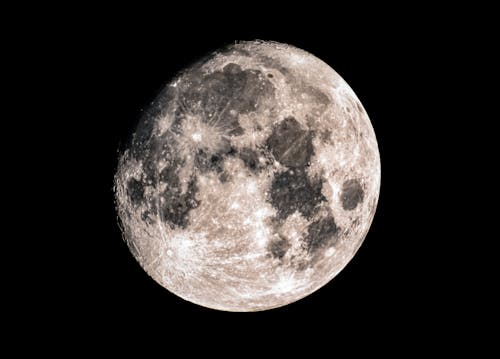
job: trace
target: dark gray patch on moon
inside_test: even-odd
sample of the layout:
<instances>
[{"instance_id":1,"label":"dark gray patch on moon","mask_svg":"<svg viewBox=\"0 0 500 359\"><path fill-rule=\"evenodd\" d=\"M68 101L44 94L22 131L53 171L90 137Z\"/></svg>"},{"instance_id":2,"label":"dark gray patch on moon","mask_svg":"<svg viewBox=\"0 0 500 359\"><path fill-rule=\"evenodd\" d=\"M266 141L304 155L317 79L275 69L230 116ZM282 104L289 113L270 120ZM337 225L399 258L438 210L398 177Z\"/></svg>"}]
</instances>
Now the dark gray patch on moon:
<instances>
[{"instance_id":1,"label":"dark gray patch on moon","mask_svg":"<svg viewBox=\"0 0 500 359\"><path fill-rule=\"evenodd\" d=\"M290 247L290 245L287 240L286 238L280 236L279 239L271 241L268 247L268 249L272 257L277 259L281 259L283 258Z\"/></svg>"},{"instance_id":2,"label":"dark gray patch on moon","mask_svg":"<svg viewBox=\"0 0 500 359\"><path fill-rule=\"evenodd\" d=\"M154 223L155 221L151 216L151 212L148 210L147 210L141 213L141 219L146 222L146 223L150 225Z\"/></svg>"},{"instance_id":3,"label":"dark gray patch on moon","mask_svg":"<svg viewBox=\"0 0 500 359\"><path fill-rule=\"evenodd\" d=\"M266 148L256 147L257 148L246 147L239 149L235 149L234 147L226 154L233 157L238 158L243 161L244 166L249 169L253 173L257 173L259 172L273 163L273 159L271 153Z\"/></svg>"},{"instance_id":4,"label":"dark gray patch on moon","mask_svg":"<svg viewBox=\"0 0 500 359\"><path fill-rule=\"evenodd\" d=\"M337 234L339 230L335 222L333 217L330 215L320 219L310 224L307 229L307 234L305 238L305 242L308 250L311 253L315 252L320 249L328 246L335 245L337 240Z\"/></svg>"},{"instance_id":5,"label":"dark gray patch on moon","mask_svg":"<svg viewBox=\"0 0 500 359\"><path fill-rule=\"evenodd\" d=\"M295 118L290 116L275 125L271 134L266 141L266 146L268 150L274 157L279 162L290 169L276 175L272 182L269 197L270 202L277 210L277 218L280 220L284 219L296 211L299 211L305 218L311 218L316 212L320 203L327 200L321 193L323 183L319 180L311 180L304 169L308 166L314 151L312 143L312 133L302 128L300 124Z\"/></svg>"},{"instance_id":6,"label":"dark gray patch on moon","mask_svg":"<svg viewBox=\"0 0 500 359\"><path fill-rule=\"evenodd\" d=\"M157 137L152 136L145 145L148 149L141 152L138 152L136 156L133 155L135 146L131 149L132 156L136 161L141 162L143 171L143 175L141 179L144 185L150 185L155 186L158 179L158 154L161 150L161 146L159 141Z\"/></svg>"},{"instance_id":7,"label":"dark gray patch on moon","mask_svg":"<svg viewBox=\"0 0 500 359\"><path fill-rule=\"evenodd\" d=\"M133 205L138 205L143 201L144 193L144 187L142 182L135 179L136 178L130 178L127 184L127 193Z\"/></svg>"},{"instance_id":8,"label":"dark gray patch on moon","mask_svg":"<svg viewBox=\"0 0 500 359\"><path fill-rule=\"evenodd\" d=\"M274 85L258 70L253 69L243 70L238 64L229 63L220 71L215 71L206 75L195 72L196 76L190 76L179 95L184 112L201 114L204 121L211 125L223 129L226 134L236 136L243 134L245 130L239 125L238 115L257 111L262 99L274 95Z\"/></svg>"},{"instance_id":9,"label":"dark gray patch on moon","mask_svg":"<svg viewBox=\"0 0 500 359\"><path fill-rule=\"evenodd\" d=\"M302 93L306 94L310 99L310 105L314 108L313 112L317 115L323 113L331 102L328 96L324 92L317 88L313 86L303 86L301 89Z\"/></svg>"},{"instance_id":10,"label":"dark gray patch on moon","mask_svg":"<svg viewBox=\"0 0 500 359\"><path fill-rule=\"evenodd\" d=\"M327 107L331 102L327 94L322 91L316 87L312 86L307 86L304 88L306 93L310 95L315 101L316 103L320 104L325 107Z\"/></svg>"},{"instance_id":11,"label":"dark gray patch on moon","mask_svg":"<svg viewBox=\"0 0 500 359\"><path fill-rule=\"evenodd\" d=\"M275 176L271 185L271 189L269 193L269 201L277 210L277 216L281 221L298 210L305 218L311 218L316 212L320 203L327 200L322 193L322 181L312 181L308 176L304 169L295 169L282 172Z\"/></svg>"},{"instance_id":12,"label":"dark gray patch on moon","mask_svg":"<svg viewBox=\"0 0 500 359\"><path fill-rule=\"evenodd\" d=\"M186 193L180 193L177 187L173 186L168 188L161 194L162 202L160 206L162 218L173 230L175 227L186 228L189 224L189 212L193 209L199 207L200 201L196 199L196 194L198 190L196 183L197 179L195 176L192 176L188 184Z\"/></svg>"},{"instance_id":13,"label":"dark gray patch on moon","mask_svg":"<svg viewBox=\"0 0 500 359\"><path fill-rule=\"evenodd\" d=\"M175 148L175 142L171 136L167 136L164 140L162 148L164 148L160 155L167 165L159 172L158 177L159 183L165 185L165 190L162 191L156 199L156 203L154 207L159 207L159 211L162 220L166 222L172 229L176 227L186 228L189 223L189 212L193 209L199 206L200 202L196 197L198 191L196 174L192 174L187 185L187 190L183 193L182 188L182 184L179 175L180 170L186 165L186 161L179 157ZM210 164L211 157L207 155L207 160ZM157 156L156 161L160 160Z\"/></svg>"},{"instance_id":14,"label":"dark gray patch on moon","mask_svg":"<svg viewBox=\"0 0 500 359\"><path fill-rule=\"evenodd\" d=\"M243 148L238 153L240 158L244 163L246 167L253 171L254 171L261 167L259 161L259 154L255 151L249 148Z\"/></svg>"},{"instance_id":15,"label":"dark gray patch on moon","mask_svg":"<svg viewBox=\"0 0 500 359\"><path fill-rule=\"evenodd\" d=\"M281 65L280 62L275 60L270 57L264 55L260 55L259 58L262 63L268 68L278 70L284 77L287 81L293 78L293 77L289 69Z\"/></svg>"},{"instance_id":16,"label":"dark gray patch on moon","mask_svg":"<svg viewBox=\"0 0 500 359\"><path fill-rule=\"evenodd\" d=\"M221 173L220 173L218 177L220 182L223 183L227 182L230 178L230 176L227 172L223 172Z\"/></svg>"},{"instance_id":17,"label":"dark gray patch on moon","mask_svg":"<svg viewBox=\"0 0 500 359\"><path fill-rule=\"evenodd\" d=\"M361 185L357 179L351 179L344 182L342 188L341 198L342 206L344 210L354 210L358 205L358 204L362 202L364 197L364 192Z\"/></svg>"},{"instance_id":18,"label":"dark gray patch on moon","mask_svg":"<svg viewBox=\"0 0 500 359\"><path fill-rule=\"evenodd\" d=\"M220 153L210 153L202 149L199 149L195 157L195 167L203 173L210 171L217 173L221 173L224 170L223 157Z\"/></svg>"},{"instance_id":19,"label":"dark gray patch on moon","mask_svg":"<svg viewBox=\"0 0 500 359\"><path fill-rule=\"evenodd\" d=\"M267 140L266 145L274 156L276 160L285 166L290 167L302 167L308 164L313 153L312 134L302 128L299 122L294 117L287 117L273 128L273 131Z\"/></svg>"},{"instance_id":20,"label":"dark gray patch on moon","mask_svg":"<svg viewBox=\"0 0 500 359\"><path fill-rule=\"evenodd\" d=\"M320 135L321 140L325 143L327 144L331 142L331 134L332 136L331 130L327 129L323 131L322 131Z\"/></svg>"},{"instance_id":21,"label":"dark gray patch on moon","mask_svg":"<svg viewBox=\"0 0 500 359\"><path fill-rule=\"evenodd\" d=\"M180 191L180 182L177 173L180 169L181 163L177 164L177 163L165 167L160 173L159 177L160 181L167 184L167 187L169 187L171 191Z\"/></svg>"}]
</instances>

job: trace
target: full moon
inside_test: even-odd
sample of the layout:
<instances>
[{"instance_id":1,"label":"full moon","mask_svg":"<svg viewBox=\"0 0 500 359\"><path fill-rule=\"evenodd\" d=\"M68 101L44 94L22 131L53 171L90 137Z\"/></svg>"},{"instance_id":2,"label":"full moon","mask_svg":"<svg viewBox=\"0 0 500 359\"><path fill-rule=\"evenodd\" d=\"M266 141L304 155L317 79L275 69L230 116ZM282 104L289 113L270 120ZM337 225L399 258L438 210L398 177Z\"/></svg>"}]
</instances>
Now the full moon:
<instances>
[{"instance_id":1,"label":"full moon","mask_svg":"<svg viewBox=\"0 0 500 359\"><path fill-rule=\"evenodd\" d=\"M367 234L376 210L380 185L380 159L375 134L368 116L353 90L331 67L308 52L289 45L274 42L252 41L237 43L217 51L182 71L166 85L143 115L126 150L121 153L115 177L116 205L124 238L133 256L156 282L183 299L212 309L241 312L266 310L286 305L313 293L334 278L354 256Z\"/></svg>"}]
</instances>

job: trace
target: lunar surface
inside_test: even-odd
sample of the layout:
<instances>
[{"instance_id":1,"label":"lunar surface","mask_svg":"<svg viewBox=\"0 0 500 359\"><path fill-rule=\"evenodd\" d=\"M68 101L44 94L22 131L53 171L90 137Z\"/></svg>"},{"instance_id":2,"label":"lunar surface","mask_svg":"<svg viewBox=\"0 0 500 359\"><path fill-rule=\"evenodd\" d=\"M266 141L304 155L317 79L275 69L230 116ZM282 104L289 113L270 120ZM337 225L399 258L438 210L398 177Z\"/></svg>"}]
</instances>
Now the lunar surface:
<instances>
[{"instance_id":1,"label":"lunar surface","mask_svg":"<svg viewBox=\"0 0 500 359\"><path fill-rule=\"evenodd\" d=\"M214 53L186 69L165 86L140 121L129 146L120 156L115 182L116 203L125 241L134 257L153 279L179 297L202 306L225 311L257 311L280 307L303 298L326 284L346 266L363 242L375 213L380 187L380 159L375 135L368 116L352 89L332 68L311 54L289 45L272 42L254 41L237 43Z\"/></svg>"}]
</instances>

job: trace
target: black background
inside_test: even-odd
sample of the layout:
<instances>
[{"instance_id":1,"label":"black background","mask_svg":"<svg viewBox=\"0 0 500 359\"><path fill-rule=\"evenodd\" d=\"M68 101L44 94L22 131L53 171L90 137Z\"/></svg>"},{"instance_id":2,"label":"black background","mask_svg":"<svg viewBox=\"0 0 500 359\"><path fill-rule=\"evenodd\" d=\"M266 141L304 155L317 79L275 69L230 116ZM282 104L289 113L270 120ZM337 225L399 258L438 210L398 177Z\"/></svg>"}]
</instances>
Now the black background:
<instances>
[{"instance_id":1,"label":"black background","mask_svg":"<svg viewBox=\"0 0 500 359\"><path fill-rule=\"evenodd\" d=\"M437 249L441 231L432 219L435 215L435 192L430 190L446 163L443 152L435 152L436 138L445 124L436 121L445 100L435 101L436 92L441 92L440 77L446 64L438 54L454 40L454 35L440 28L432 14L401 11L397 16L361 16L355 11L317 9L292 16L267 11L243 17L238 10L216 17L197 12L203 20L172 10L157 14L90 13L86 16L66 16L37 38L37 51L51 54L40 64L45 80L49 81L54 113L59 120L50 123L57 141L46 145L54 153L50 166L59 174L51 180L61 198L52 238L54 259L46 260L45 266L51 268L50 284L40 284L40 298L35 309L47 321L55 321L61 332L82 340L80 332L105 342L117 332L125 341L134 341L137 335L166 337L170 346L183 338L212 338L214 344L230 335L242 343L270 343L279 349L296 341L311 348L358 338L372 338L418 346L416 342L439 341L440 328L451 325L446 303L439 293L447 286L446 276L436 270L430 245ZM131 255L122 239L114 205L113 180L120 148L127 143L143 111L167 81L180 70L210 52L236 40L272 40L291 44L312 53L333 67L355 91L370 117L378 140L382 169L381 191L376 215L365 242L347 267L327 285L302 300L284 307L258 313L231 313L212 310L184 301L160 286L145 273Z\"/></svg>"}]
</instances>

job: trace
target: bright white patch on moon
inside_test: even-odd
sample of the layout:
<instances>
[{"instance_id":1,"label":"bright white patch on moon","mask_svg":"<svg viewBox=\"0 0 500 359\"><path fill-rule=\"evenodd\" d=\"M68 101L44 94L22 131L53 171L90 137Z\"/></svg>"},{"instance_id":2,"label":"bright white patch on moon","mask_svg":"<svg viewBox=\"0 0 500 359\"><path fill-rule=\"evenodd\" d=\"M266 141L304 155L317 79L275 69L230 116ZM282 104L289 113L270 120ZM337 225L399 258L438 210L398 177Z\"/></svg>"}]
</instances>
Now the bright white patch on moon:
<instances>
[{"instance_id":1,"label":"bright white patch on moon","mask_svg":"<svg viewBox=\"0 0 500 359\"><path fill-rule=\"evenodd\" d=\"M368 116L353 91L333 69L309 53L285 44L255 41L239 43L219 51L182 72L161 92L139 124L128 149L121 155L115 179L116 200L125 240L134 256L148 274L168 290L189 301L211 308L230 311L258 311L283 306L307 296L327 283L341 271L354 255L366 236L375 212L380 188L380 159L375 135Z\"/></svg>"}]
</instances>

